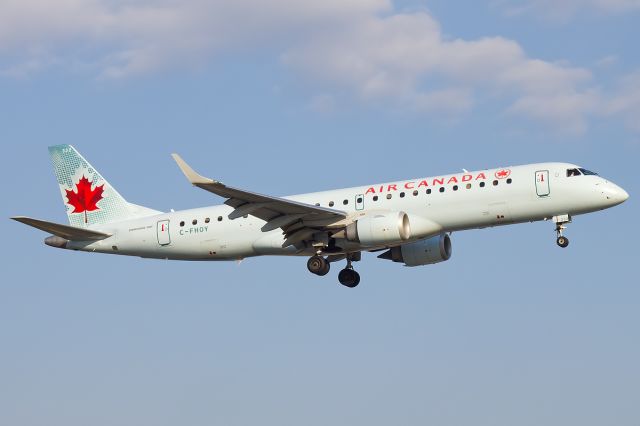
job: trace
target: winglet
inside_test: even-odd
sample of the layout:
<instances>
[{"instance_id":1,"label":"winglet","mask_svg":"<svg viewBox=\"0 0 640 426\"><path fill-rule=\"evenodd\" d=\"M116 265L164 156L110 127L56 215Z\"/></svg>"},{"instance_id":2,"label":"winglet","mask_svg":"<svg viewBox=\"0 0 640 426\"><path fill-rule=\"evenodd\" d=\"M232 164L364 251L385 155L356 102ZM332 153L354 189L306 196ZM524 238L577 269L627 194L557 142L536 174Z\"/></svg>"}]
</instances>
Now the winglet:
<instances>
[{"instance_id":1,"label":"winglet","mask_svg":"<svg viewBox=\"0 0 640 426\"><path fill-rule=\"evenodd\" d=\"M195 171L177 154L173 152L172 156L183 173L187 178L193 185L201 184L205 184L218 183L218 182L200 175Z\"/></svg>"}]
</instances>

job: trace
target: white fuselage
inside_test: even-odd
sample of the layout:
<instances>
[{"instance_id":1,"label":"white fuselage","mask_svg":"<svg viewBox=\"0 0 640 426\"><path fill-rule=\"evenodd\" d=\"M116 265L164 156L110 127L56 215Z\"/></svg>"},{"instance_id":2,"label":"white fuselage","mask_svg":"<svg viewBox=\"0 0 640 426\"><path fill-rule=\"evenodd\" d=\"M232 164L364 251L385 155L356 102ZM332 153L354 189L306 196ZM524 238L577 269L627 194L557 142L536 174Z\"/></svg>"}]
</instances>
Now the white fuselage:
<instances>
[{"instance_id":1,"label":"white fuselage","mask_svg":"<svg viewBox=\"0 0 640 426\"><path fill-rule=\"evenodd\" d=\"M408 214L412 232L410 242L442 233L548 219L560 215L576 215L604 209L621 203L629 197L623 189L597 175L568 176L567 171L578 167L565 163L542 163L408 180L291 196L283 198L347 212L349 222L376 212L402 211ZM65 248L155 258L189 260L230 260L262 255L314 255L314 249L283 248L284 237L281 229L265 232L260 229L266 222L250 215L232 220L227 218L234 208L223 205L172 212L92 228L112 234L109 238L94 242L69 242ZM380 249L390 245L366 246L346 241L341 246L344 252Z\"/></svg>"}]
</instances>

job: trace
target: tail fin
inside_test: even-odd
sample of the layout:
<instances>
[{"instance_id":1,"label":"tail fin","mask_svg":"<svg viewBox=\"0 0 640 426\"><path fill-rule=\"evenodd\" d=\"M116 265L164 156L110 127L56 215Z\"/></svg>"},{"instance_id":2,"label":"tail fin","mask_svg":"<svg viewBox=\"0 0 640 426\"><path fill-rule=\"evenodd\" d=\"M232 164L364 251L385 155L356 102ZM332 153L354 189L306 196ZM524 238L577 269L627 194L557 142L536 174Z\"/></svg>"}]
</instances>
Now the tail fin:
<instances>
[{"instance_id":1,"label":"tail fin","mask_svg":"<svg viewBox=\"0 0 640 426\"><path fill-rule=\"evenodd\" d=\"M66 207L69 222L72 226L81 227L110 223L137 217L153 215L160 212L129 203L87 162L72 145L57 145L49 147L49 152L64 203Z\"/></svg>"}]
</instances>

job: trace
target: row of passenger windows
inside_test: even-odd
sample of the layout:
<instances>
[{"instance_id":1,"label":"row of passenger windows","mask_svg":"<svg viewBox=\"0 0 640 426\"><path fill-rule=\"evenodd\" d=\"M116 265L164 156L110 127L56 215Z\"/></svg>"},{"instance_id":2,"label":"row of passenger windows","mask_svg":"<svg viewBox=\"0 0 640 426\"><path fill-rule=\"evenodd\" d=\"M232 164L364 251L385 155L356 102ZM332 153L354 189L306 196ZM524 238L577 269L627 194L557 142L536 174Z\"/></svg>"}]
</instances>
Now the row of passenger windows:
<instances>
[{"instance_id":1,"label":"row of passenger windows","mask_svg":"<svg viewBox=\"0 0 640 426\"><path fill-rule=\"evenodd\" d=\"M453 185L451 189L454 191L458 191L459 187L458 185ZM444 186L439 187L439 192L443 193L446 190ZM407 194L404 192L400 192L399 195L400 198L404 198ZM492 185L494 186L498 186L499 182L498 180L493 180ZM466 189L471 189L473 184L467 183L465 186ZM420 192L418 190L414 190L412 193L413 196L417 196ZM484 187L487 185L482 180L479 184L479 187ZM379 197L378 195L374 195L372 198L373 201L378 201ZM333 207L335 205L334 201L330 201L328 204L329 207ZM432 194L432 188L426 189L426 194ZM513 182L511 178L506 179L506 184L510 184ZM356 201L358 204L363 202L363 200L360 196ZM390 193L386 195L386 199L391 199L393 195ZM343 205L348 205L349 202L346 198L343 202ZM316 206L320 206L320 203L316 203Z\"/></svg>"},{"instance_id":2,"label":"row of passenger windows","mask_svg":"<svg viewBox=\"0 0 640 426\"><path fill-rule=\"evenodd\" d=\"M363 197L359 197L355 202L359 204L363 202ZM404 198L407 194L404 192L400 192L399 195L400 198ZM471 189L473 184L467 183L465 186L466 189ZM417 196L420 192L418 190L414 190L412 193L413 196ZM445 192L445 188L446 187L442 186L438 189L441 193ZM378 195L374 195L372 198L373 201L378 201L379 197ZM208 217L204 219L204 223L209 224L211 219ZM498 186L499 182L498 180L495 180L492 182L493 186ZM452 190L457 191L460 187L457 185L453 185ZM333 207L335 205L334 201L330 201L328 204L329 207ZM198 220L193 218L192 225L198 225ZM426 194L432 194L432 188L426 189ZM216 221L220 222L223 220L223 216L218 216ZM485 182L481 181L479 184L479 187L485 187ZM185 227L185 221L180 221L180 227ZM349 201L346 198L343 202L343 205L348 205ZM511 184L513 179L509 178L506 181L507 184ZM393 195L389 193L386 196L387 199L391 199ZM320 203L315 203L316 206L320 206ZM244 217L247 218L246 214Z\"/></svg>"},{"instance_id":3,"label":"row of passenger windows","mask_svg":"<svg viewBox=\"0 0 640 426\"><path fill-rule=\"evenodd\" d=\"M208 224L212 220L208 217L204 219L204 223ZM191 223L193 224L191 225L196 225L198 224L198 220L197 219L193 219ZM222 216L218 216L217 221L220 222L224 219L223 218ZM181 221L180 224L181 227L185 226L185 221Z\"/></svg>"}]
</instances>

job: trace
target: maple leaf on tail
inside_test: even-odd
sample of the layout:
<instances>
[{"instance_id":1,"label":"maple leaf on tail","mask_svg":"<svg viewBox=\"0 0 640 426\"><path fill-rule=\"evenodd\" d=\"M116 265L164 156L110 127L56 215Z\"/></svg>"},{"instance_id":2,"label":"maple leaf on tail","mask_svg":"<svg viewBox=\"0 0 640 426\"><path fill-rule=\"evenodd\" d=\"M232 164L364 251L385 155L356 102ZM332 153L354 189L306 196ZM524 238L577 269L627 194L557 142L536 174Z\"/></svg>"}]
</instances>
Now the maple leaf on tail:
<instances>
[{"instance_id":1,"label":"maple leaf on tail","mask_svg":"<svg viewBox=\"0 0 640 426\"><path fill-rule=\"evenodd\" d=\"M104 184L96 187L92 190L92 183L83 175L82 177L76 185L76 192L72 190L65 190L68 201L68 204L75 208L72 213L84 213L85 223L88 223L87 212L92 211L99 210L97 203L103 198Z\"/></svg>"}]
</instances>

